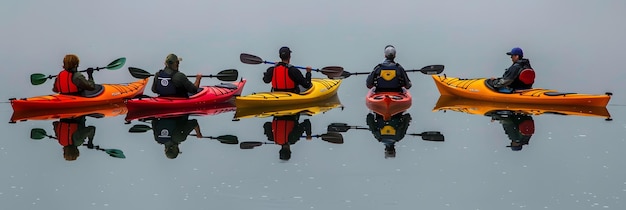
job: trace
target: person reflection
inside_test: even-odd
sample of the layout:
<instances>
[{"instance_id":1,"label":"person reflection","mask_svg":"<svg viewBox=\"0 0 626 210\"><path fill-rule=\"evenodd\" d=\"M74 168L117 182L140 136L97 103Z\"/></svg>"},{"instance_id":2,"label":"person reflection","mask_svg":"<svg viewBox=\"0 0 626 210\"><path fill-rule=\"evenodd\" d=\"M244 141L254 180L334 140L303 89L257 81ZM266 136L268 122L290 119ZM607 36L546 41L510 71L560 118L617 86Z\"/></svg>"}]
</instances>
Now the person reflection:
<instances>
[{"instance_id":1,"label":"person reflection","mask_svg":"<svg viewBox=\"0 0 626 210\"><path fill-rule=\"evenodd\" d=\"M276 144L280 145L282 147L279 151L279 159L287 161L291 158L291 152L290 145L295 143L299 140L303 133L306 133L306 139L308 140L312 139L311 128L311 124L309 119L305 119L302 123L298 123L300 114L296 115L276 116L273 118L272 122L267 122L263 124L264 129L264 133L269 141L272 141Z\"/></svg>"},{"instance_id":2,"label":"person reflection","mask_svg":"<svg viewBox=\"0 0 626 210\"><path fill-rule=\"evenodd\" d=\"M385 158L396 158L395 144L404 138L408 129L410 121L412 119L409 113L399 113L393 116L387 121L385 121L383 116L376 113L368 113L366 119L369 129L377 140L385 145Z\"/></svg>"},{"instance_id":3,"label":"person reflection","mask_svg":"<svg viewBox=\"0 0 626 210\"><path fill-rule=\"evenodd\" d=\"M78 149L79 146L83 145L84 141L88 138L90 143L92 142L95 135L96 129L94 125L86 126L86 116L80 116L82 117L60 119L59 121L54 121L53 124L55 135L59 143L59 144L63 146L63 155L66 161L74 161L79 157L80 153Z\"/></svg>"},{"instance_id":4,"label":"person reflection","mask_svg":"<svg viewBox=\"0 0 626 210\"><path fill-rule=\"evenodd\" d=\"M534 133L534 121L531 115L520 113L518 113L506 110L507 111L497 111L490 113L485 114L491 117L491 121L499 121L502 125L506 135L507 135L511 142L508 147L513 151L518 151L522 150L523 145L528 145L531 137Z\"/></svg>"},{"instance_id":5,"label":"person reflection","mask_svg":"<svg viewBox=\"0 0 626 210\"><path fill-rule=\"evenodd\" d=\"M166 118L153 118L151 121L154 137L156 141L160 144L164 145L164 151L167 158L173 159L177 158L180 153L179 144L186 140L187 136L189 135L192 130L195 130L197 138L202 138L202 136L199 125L196 119L189 119L189 115L183 115L181 116L172 117Z\"/></svg>"}]
</instances>

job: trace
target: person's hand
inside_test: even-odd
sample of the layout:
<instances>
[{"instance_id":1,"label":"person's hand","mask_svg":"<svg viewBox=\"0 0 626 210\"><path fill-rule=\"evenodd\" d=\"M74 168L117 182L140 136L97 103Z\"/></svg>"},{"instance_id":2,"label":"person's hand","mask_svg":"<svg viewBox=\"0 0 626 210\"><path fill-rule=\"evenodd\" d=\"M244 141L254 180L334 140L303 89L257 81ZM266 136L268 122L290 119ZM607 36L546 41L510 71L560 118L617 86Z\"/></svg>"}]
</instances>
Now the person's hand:
<instances>
[{"instance_id":1,"label":"person's hand","mask_svg":"<svg viewBox=\"0 0 626 210\"><path fill-rule=\"evenodd\" d=\"M86 73L90 76L93 74L94 70L94 68L88 68L86 71Z\"/></svg>"},{"instance_id":2,"label":"person's hand","mask_svg":"<svg viewBox=\"0 0 626 210\"><path fill-rule=\"evenodd\" d=\"M306 140L311 140L312 139L312 135L311 134L307 134L306 136Z\"/></svg>"},{"instance_id":3,"label":"person's hand","mask_svg":"<svg viewBox=\"0 0 626 210\"><path fill-rule=\"evenodd\" d=\"M196 76L197 81L198 80L202 79L202 74L200 73L199 72Z\"/></svg>"},{"instance_id":4,"label":"person's hand","mask_svg":"<svg viewBox=\"0 0 626 210\"><path fill-rule=\"evenodd\" d=\"M312 67L308 66L306 66L306 72L309 73L312 71Z\"/></svg>"},{"instance_id":5,"label":"person's hand","mask_svg":"<svg viewBox=\"0 0 626 210\"><path fill-rule=\"evenodd\" d=\"M196 132L196 136L198 139L203 138L203 137L202 133L198 132Z\"/></svg>"}]
</instances>

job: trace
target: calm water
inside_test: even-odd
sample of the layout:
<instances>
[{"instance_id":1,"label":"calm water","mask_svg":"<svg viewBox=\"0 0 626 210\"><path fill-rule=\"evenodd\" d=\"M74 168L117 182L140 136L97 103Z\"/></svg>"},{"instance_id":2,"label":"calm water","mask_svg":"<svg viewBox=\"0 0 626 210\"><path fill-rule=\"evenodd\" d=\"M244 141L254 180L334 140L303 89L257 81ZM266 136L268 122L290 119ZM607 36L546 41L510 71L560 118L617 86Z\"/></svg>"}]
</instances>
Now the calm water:
<instances>
[{"instance_id":1,"label":"calm water","mask_svg":"<svg viewBox=\"0 0 626 210\"><path fill-rule=\"evenodd\" d=\"M293 51L292 64L318 67L339 65L352 72L368 71L382 59L382 48L387 44L396 45L398 52L398 61L408 69L433 64L445 64L447 75L465 77L499 76L511 61L503 53L515 46L521 46L539 74L535 86L580 93L615 93L607 108L611 118L545 114L532 116L534 131L527 145L514 152L501 121L485 116L452 111L433 111L440 95L429 76L412 72L414 103L407 112L411 117L407 133L416 134L428 131L440 131L446 141L424 141L418 136L408 135L395 144L395 158L386 158L384 145L369 130L351 129L341 133L343 144L333 144L319 138L301 139L291 146L291 160L279 160L279 145L265 144L249 149L211 139L190 136L178 146L181 152L175 160L166 157L163 145L156 142L151 130L144 133L128 133L134 125L153 125L137 121L125 122L126 114L103 118L87 117L86 125L96 127L93 145L123 151L126 159L112 158L104 152L81 146L76 161L65 161L60 143L47 137L37 141L30 138L31 129L39 128L54 136L53 120L32 120L0 126L5 136L0 144L0 209L320 209L622 209L626 208L626 173L623 150L626 146L626 103L623 80L626 76L620 63L626 30L620 22L626 18L624 1L575 1L559 2L527 1L512 5L507 2L485 0L469 3L462 1L392 1L388 2L308 1L286 5L283 1L200 2L109 1L100 3L76 1L29 1L0 3L2 35L0 60L5 66L1 94L5 99L50 94L51 81L35 87L27 82L31 73L57 74L64 54L75 53L81 57L81 67L102 66L119 57L128 58L124 69L94 73L98 83L132 82L126 67L132 66L154 71L162 67L164 56L173 52L184 58L180 69L188 74L215 73L222 69L237 68L241 77L249 79L243 94L268 90L259 77L267 66L241 64L237 57L243 52L258 55L267 60L277 60L276 52L280 46L289 45ZM313 135L325 134L330 123L345 123L351 126L367 127L368 109L364 105L365 74L344 79L338 94L342 106L313 116L300 116L300 122L309 119ZM235 135L239 142L252 141L268 142L262 126L273 118L244 118L233 122L233 109L215 115L195 116L204 136ZM0 108L0 117L8 122L12 114L11 106L5 102ZM216 79L203 79L205 86L218 83Z\"/></svg>"}]
</instances>

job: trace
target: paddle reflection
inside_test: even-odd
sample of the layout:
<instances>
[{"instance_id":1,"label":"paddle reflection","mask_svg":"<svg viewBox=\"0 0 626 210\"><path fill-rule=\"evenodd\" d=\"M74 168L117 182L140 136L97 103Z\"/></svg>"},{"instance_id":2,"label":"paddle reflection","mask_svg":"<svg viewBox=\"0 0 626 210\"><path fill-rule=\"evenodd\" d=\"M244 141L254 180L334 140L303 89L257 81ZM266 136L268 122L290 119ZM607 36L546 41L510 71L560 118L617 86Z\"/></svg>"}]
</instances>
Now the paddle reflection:
<instances>
[{"instance_id":1,"label":"paddle reflection","mask_svg":"<svg viewBox=\"0 0 626 210\"><path fill-rule=\"evenodd\" d=\"M517 104L509 103L500 103L483 101L454 97L441 95L432 111L448 111L448 110L470 114L490 117L492 122L497 121L502 125L505 133L511 142L507 147L514 151L518 151L522 150L523 146L529 144L530 139L534 133L535 129L533 115L551 114L596 117L604 118L608 121L612 120L608 110L604 107L574 106L548 105Z\"/></svg>"},{"instance_id":2,"label":"paddle reflection","mask_svg":"<svg viewBox=\"0 0 626 210\"><path fill-rule=\"evenodd\" d=\"M139 124L132 126L129 130L130 133L143 133L152 130L153 137L156 142L164 146L164 153L167 158L172 159L176 159L181 152L179 146L182 142L186 141L188 136L194 136L199 139L204 138L215 139L225 144L238 144L237 137L232 135L226 135L215 137L203 135L197 120L188 118L191 116L201 116L214 115L235 111L235 106L230 103L223 103L207 106L179 109L161 109L137 111L129 112L125 119L129 123L133 120L150 124ZM194 134L190 133L195 130Z\"/></svg>"}]
</instances>

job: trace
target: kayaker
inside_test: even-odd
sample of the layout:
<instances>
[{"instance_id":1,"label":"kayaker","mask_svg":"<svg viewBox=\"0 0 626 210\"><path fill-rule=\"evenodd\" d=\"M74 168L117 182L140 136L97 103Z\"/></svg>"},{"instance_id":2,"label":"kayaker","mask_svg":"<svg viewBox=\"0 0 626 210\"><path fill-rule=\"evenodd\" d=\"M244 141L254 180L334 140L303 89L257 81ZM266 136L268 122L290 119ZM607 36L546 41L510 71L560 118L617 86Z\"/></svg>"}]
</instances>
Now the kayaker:
<instances>
[{"instance_id":1,"label":"kayaker","mask_svg":"<svg viewBox=\"0 0 626 210\"><path fill-rule=\"evenodd\" d=\"M369 130L371 131L375 138L377 140L385 145L385 158L396 158L395 144L404 138L408 129L410 121L412 119L409 113L400 113L392 116L390 120L386 121L384 120L384 116L378 114L372 113L368 113L366 119Z\"/></svg>"},{"instance_id":2,"label":"kayaker","mask_svg":"<svg viewBox=\"0 0 626 210\"><path fill-rule=\"evenodd\" d=\"M505 132L511 142L508 147L513 151L518 151L522 150L523 145L527 145L535 130L534 125L534 121L531 115L523 114L514 112L512 113L508 113L504 115L498 114L491 115L493 121L499 121L502 125Z\"/></svg>"},{"instance_id":3,"label":"kayaker","mask_svg":"<svg viewBox=\"0 0 626 210\"><path fill-rule=\"evenodd\" d=\"M511 49L511 51L505 54L510 55L512 61L512 65L506 70L502 77L498 78L494 80L493 85L498 91L506 93L510 93L515 90L532 88L532 83L527 84L521 80L520 75L523 69L532 69L529 59L523 58L523 51L520 47L516 47ZM531 81L534 81L534 70L533 72Z\"/></svg>"},{"instance_id":4,"label":"kayaker","mask_svg":"<svg viewBox=\"0 0 626 210\"><path fill-rule=\"evenodd\" d=\"M78 72L79 63L80 61L78 56L74 54L66 54L63 60L63 70L59 72L55 79L54 85L52 91L56 93L64 94L69 95L90 96L99 89L101 90L102 86L96 85L94 81L93 74L94 69L89 67L86 71L88 79L84 77L84 75Z\"/></svg>"},{"instance_id":5,"label":"kayaker","mask_svg":"<svg viewBox=\"0 0 626 210\"><path fill-rule=\"evenodd\" d=\"M264 133L269 141L273 141L277 144L281 146L281 148L279 151L279 159L284 160L288 160L291 158L291 154L290 145L296 143L305 132L307 141L308 140L312 139L311 130L311 124L309 119L305 119L302 123L298 123L299 121L299 115L289 115L287 116L277 116L273 118L272 122L266 122L263 127L264 127Z\"/></svg>"},{"instance_id":6,"label":"kayaker","mask_svg":"<svg viewBox=\"0 0 626 210\"><path fill-rule=\"evenodd\" d=\"M189 96L197 93L199 88L202 77L202 74L197 74L194 84L189 80L185 74L179 71L179 63L183 59L174 54L168 54L165 60L165 68L158 71L155 75L152 87L152 91L162 97L181 97L188 98Z\"/></svg>"},{"instance_id":7,"label":"kayaker","mask_svg":"<svg viewBox=\"0 0 626 210\"><path fill-rule=\"evenodd\" d=\"M402 92L402 87L409 89L411 88L412 84L410 80L403 67L398 63L394 62L396 55L396 51L395 47L391 45L387 45L384 49L385 60L381 63L375 66L372 72L368 76L366 80L366 87L372 89L370 88L376 87L376 92Z\"/></svg>"},{"instance_id":8,"label":"kayaker","mask_svg":"<svg viewBox=\"0 0 626 210\"><path fill-rule=\"evenodd\" d=\"M202 134L198 123L196 119L189 120L189 114L180 116L167 118L156 118L151 121L155 142L156 141L160 144L164 144L164 151L166 156L170 159L176 159L180 152L179 144L186 140L190 133L195 130L197 138L202 138Z\"/></svg>"},{"instance_id":9,"label":"kayaker","mask_svg":"<svg viewBox=\"0 0 626 210\"><path fill-rule=\"evenodd\" d=\"M63 155L66 161L71 161L76 160L80 154L78 147L82 145L87 137L90 143L92 142L95 135L96 126L85 126L86 118L85 116L80 116L82 117L62 119L53 122L53 126L57 140L58 140L59 144L63 146Z\"/></svg>"},{"instance_id":10,"label":"kayaker","mask_svg":"<svg viewBox=\"0 0 626 210\"><path fill-rule=\"evenodd\" d=\"M307 90L312 87L311 78L311 74L312 68L309 66L306 67L306 76L303 76L301 72L297 68L290 64L291 52L292 52L288 47L284 46L279 49L279 56L281 61L276 63L276 65L268 68L264 74L263 80L266 84L271 82L272 86L272 91L284 91L288 92L299 93Z\"/></svg>"}]
</instances>

